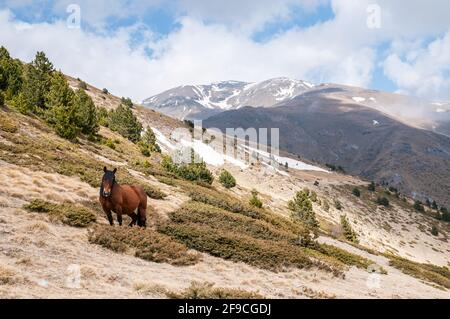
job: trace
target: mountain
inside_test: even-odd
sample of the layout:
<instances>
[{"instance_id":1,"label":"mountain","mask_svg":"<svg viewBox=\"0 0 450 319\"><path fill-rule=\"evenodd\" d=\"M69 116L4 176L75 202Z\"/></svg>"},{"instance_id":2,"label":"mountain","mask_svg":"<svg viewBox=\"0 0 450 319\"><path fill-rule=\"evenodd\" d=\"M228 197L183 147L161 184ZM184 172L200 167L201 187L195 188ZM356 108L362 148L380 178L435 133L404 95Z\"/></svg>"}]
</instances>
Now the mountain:
<instances>
[{"instance_id":1,"label":"mountain","mask_svg":"<svg viewBox=\"0 0 450 319\"><path fill-rule=\"evenodd\" d=\"M254 106L269 107L294 97L315 86L309 82L284 78L275 78L269 80L257 83L251 83L235 81L227 81L219 82L207 85L187 85L174 88L144 100L142 104L147 107L157 110L167 115L180 119L203 119L226 110L237 109L243 106Z\"/></svg>"},{"instance_id":2,"label":"mountain","mask_svg":"<svg viewBox=\"0 0 450 319\"><path fill-rule=\"evenodd\" d=\"M450 137L409 125L372 107L362 105L363 96L355 101L336 97L331 98L329 94L337 88L325 88L320 91L316 91L298 96L274 108L258 108L248 107L227 111L209 118L203 122L204 127L224 129L230 127L279 128L280 132L280 149L299 155L307 159L324 164L330 164L343 167L346 172L395 187L407 194L421 200L429 199L448 206L450 202Z\"/></svg>"}]
</instances>

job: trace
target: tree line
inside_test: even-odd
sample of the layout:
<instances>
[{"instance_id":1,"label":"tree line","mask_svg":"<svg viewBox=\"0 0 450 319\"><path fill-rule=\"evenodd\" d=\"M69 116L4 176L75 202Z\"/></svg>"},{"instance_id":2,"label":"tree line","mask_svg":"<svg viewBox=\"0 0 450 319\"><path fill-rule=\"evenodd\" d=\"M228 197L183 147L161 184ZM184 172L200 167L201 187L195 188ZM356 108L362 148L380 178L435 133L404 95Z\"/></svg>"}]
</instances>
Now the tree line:
<instances>
[{"instance_id":1,"label":"tree line","mask_svg":"<svg viewBox=\"0 0 450 319\"><path fill-rule=\"evenodd\" d=\"M149 127L142 135L143 127L131 110L133 104L129 98L122 98L121 103L115 110L110 111L96 107L92 99L86 92L87 87L82 80L75 91L70 87L66 78L62 72L55 69L52 63L43 52L37 52L34 59L31 63L24 63L17 59L12 58L6 48L2 46L0 50L0 106L9 105L25 115L35 115L50 125L60 137L70 140L74 140L81 135L86 136L91 139L95 139L98 133L100 125L107 126L138 145L144 155L148 156L155 151L160 152L154 133Z\"/></svg>"}]
</instances>

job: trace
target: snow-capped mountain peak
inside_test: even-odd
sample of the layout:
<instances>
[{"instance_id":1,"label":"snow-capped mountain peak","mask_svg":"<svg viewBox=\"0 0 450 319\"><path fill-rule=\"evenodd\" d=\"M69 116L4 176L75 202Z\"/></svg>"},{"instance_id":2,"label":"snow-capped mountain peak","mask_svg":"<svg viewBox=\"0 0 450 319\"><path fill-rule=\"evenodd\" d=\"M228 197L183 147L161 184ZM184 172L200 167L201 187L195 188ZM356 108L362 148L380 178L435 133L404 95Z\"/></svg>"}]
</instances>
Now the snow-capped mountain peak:
<instances>
[{"instance_id":1,"label":"snow-capped mountain peak","mask_svg":"<svg viewBox=\"0 0 450 319\"><path fill-rule=\"evenodd\" d=\"M237 109L244 106L265 107L269 107L292 98L314 87L314 85L308 82L284 77L279 77L260 82L251 83L238 81L224 81L216 82L206 85L185 85L174 88L144 100L143 104L148 107L162 111L171 116L183 119L187 117L192 118L204 118L215 113L226 110Z\"/></svg>"}]
</instances>

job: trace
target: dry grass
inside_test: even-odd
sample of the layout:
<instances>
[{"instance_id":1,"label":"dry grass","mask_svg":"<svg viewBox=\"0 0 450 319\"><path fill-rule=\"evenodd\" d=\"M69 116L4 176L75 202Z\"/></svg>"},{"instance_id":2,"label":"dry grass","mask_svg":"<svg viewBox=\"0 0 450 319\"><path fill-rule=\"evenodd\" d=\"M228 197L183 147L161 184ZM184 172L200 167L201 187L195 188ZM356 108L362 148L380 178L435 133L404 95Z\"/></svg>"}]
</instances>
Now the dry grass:
<instances>
[{"instance_id":1,"label":"dry grass","mask_svg":"<svg viewBox=\"0 0 450 319\"><path fill-rule=\"evenodd\" d=\"M6 132L11 133L15 133L17 132L19 127L17 123L8 113L4 112L3 111L0 115L0 130Z\"/></svg>"},{"instance_id":2,"label":"dry grass","mask_svg":"<svg viewBox=\"0 0 450 319\"><path fill-rule=\"evenodd\" d=\"M50 216L51 220L55 220L63 222L65 224L75 227L86 227L90 225L96 221L96 216L94 212L87 208L83 206L70 203L56 204L40 200L34 200L28 204L24 205L24 209L31 212L41 213L45 213Z\"/></svg>"},{"instance_id":3,"label":"dry grass","mask_svg":"<svg viewBox=\"0 0 450 319\"><path fill-rule=\"evenodd\" d=\"M240 289L222 288L215 287L213 283L203 282L205 283L197 282L192 282L190 286L184 290L180 292L170 292L165 294L170 298L175 299L263 299L264 297L258 293L245 291Z\"/></svg>"},{"instance_id":4,"label":"dry grass","mask_svg":"<svg viewBox=\"0 0 450 319\"><path fill-rule=\"evenodd\" d=\"M400 270L404 273L411 276L427 281L432 282L448 289L450 288L450 272L449 268L445 267L441 267L429 264L418 263L396 256L389 254L385 254L386 257L390 259L389 265Z\"/></svg>"},{"instance_id":5,"label":"dry grass","mask_svg":"<svg viewBox=\"0 0 450 319\"><path fill-rule=\"evenodd\" d=\"M344 264L359 266L357 267L365 268L373 262L334 247L326 245L321 245L312 241L302 241L300 236L304 236L304 229L288 220L279 221L277 216L271 216L269 212L258 211L260 214L259 218L252 218L246 213L242 214L236 210L232 212L210 205L198 202L189 202L176 211L169 214L170 221L160 224L158 230L182 242L191 248L208 253L214 256L238 262L243 262L257 267L274 271L281 271L291 267L298 268L309 268L314 267L331 272L337 276L341 276Z\"/></svg>"},{"instance_id":6,"label":"dry grass","mask_svg":"<svg viewBox=\"0 0 450 319\"><path fill-rule=\"evenodd\" d=\"M89 232L89 241L94 244L97 244L110 249L116 252L125 252L133 249L135 256L149 261L161 263L167 263L178 266L185 265L191 265L197 263L200 258L199 254L188 251L188 248L182 244L175 241L168 236L156 232L150 229L142 229L134 227L114 227L98 225Z\"/></svg>"},{"instance_id":7,"label":"dry grass","mask_svg":"<svg viewBox=\"0 0 450 319\"><path fill-rule=\"evenodd\" d=\"M0 285L10 285L14 284L18 282L18 279L15 272L14 271L10 269L0 265Z\"/></svg>"}]
</instances>

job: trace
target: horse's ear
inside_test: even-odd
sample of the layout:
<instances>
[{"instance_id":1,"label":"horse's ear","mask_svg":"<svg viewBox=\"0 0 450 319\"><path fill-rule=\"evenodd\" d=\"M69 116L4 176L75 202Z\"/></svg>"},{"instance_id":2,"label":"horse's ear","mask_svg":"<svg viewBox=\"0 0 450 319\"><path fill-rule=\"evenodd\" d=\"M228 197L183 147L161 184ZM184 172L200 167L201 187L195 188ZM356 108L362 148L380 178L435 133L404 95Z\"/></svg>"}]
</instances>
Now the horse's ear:
<instances>
[{"instance_id":1,"label":"horse's ear","mask_svg":"<svg viewBox=\"0 0 450 319\"><path fill-rule=\"evenodd\" d=\"M105 166L103 170L106 174L107 171L107 167Z\"/></svg>"},{"instance_id":2,"label":"horse's ear","mask_svg":"<svg viewBox=\"0 0 450 319\"><path fill-rule=\"evenodd\" d=\"M117 168L116 167L113 171L114 175L117 171Z\"/></svg>"}]
</instances>

